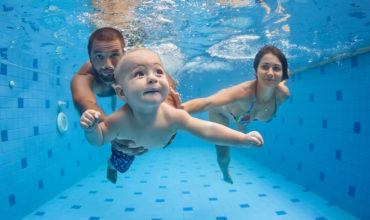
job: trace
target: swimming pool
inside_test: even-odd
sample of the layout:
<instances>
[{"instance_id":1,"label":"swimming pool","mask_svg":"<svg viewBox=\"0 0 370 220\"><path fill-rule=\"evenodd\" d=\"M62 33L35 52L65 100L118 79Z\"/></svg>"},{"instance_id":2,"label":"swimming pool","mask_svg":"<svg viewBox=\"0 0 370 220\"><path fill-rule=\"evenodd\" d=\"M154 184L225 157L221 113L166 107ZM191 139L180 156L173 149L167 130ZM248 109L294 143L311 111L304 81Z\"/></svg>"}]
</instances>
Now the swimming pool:
<instances>
[{"instance_id":1,"label":"swimming pool","mask_svg":"<svg viewBox=\"0 0 370 220\"><path fill-rule=\"evenodd\" d=\"M1 4L0 77L0 128L1 132L0 153L0 219L259 219L370 219L370 175L369 116L370 90L369 86L370 5L369 1L307 1L303 0L251 1L127 1L125 5L120 1L105 2L68 0L63 2L49 1L7 1ZM165 150L157 150L137 158L129 172L120 176L116 186L105 180L105 164L110 151L108 147L97 148L88 145L79 126L79 115L74 108L69 87L71 78L88 58L86 48L89 35L96 27L111 25L125 30L128 45L140 45L152 48L160 54L168 71L179 81L183 101L212 94L219 90L253 78L252 60L256 52L265 44L275 45L286 54L292 75L287 84L291 92L291 98L280 107L276 118L270 124L254 122L249 129L259 130L265 139L265 146L259 149L232 150L231 171L236 182L232 185L222 182L213 146L181 132L171 146ZM68 130L64 133L57 130L57 116L62 112L68 117ZM98 101L109 114L109 100L102 98ZM207 118L207 114L199 114L198 117Z\"/></svg>"}]
</instances>

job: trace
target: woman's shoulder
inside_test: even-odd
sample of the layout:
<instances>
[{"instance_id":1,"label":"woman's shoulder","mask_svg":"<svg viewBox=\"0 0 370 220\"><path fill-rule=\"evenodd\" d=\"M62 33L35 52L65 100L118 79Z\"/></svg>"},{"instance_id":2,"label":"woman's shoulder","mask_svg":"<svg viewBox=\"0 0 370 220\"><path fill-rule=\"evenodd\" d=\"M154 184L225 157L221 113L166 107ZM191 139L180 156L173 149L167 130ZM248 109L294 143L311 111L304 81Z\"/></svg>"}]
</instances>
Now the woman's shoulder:
<instances>
[{"instance_id":1,"label":"woman's shoulder","mask_svg":"<svg viewBox=\"0 0 370 220\"><path fill-rule=\"evenodd\" d=\"M276 88L276 95L280 103L281 103L287 100L290 96L290 92L288 87L284 84L279 84Z\"/></svg>"},{"instance_id":2,"label":"woman's shoulder","mask_svg":"<svg viewBox=\"0 0 370 220\"><path fill-rule=\"evenodd\" d=\"M244 99L252 95L252 96L254 95L255 87L255 80L250 80L252 81L247 81L231 87L221 90L220 92L228 93L232 95L235 99Z\"/></svg>"}]
</instances>

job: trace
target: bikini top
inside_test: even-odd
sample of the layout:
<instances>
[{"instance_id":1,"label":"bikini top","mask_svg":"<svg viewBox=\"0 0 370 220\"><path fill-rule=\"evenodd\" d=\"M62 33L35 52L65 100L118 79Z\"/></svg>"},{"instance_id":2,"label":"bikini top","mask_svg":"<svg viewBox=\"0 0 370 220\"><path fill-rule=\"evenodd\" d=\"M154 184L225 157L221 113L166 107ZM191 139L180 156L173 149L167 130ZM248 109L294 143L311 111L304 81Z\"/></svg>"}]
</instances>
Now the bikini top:
<instances>
[{"instance_id":1,"label":"bikini top","mask_svg":"<svg viewBox=\"0 0 370 220\"><path fill-rule=\"evenodd\" d=\"M233 117L235 121L242 125L248 125L251 121L250 114L254 106L256 100L256 96L255 96L251 105L249 109L246 113L235 116L230 110L230 113ZM275 108L273 116L267 121L266 122L268 123L272 121L272 120L275 116L277 111L277 97L275 93Z\"/></svg>"}]
</instances>

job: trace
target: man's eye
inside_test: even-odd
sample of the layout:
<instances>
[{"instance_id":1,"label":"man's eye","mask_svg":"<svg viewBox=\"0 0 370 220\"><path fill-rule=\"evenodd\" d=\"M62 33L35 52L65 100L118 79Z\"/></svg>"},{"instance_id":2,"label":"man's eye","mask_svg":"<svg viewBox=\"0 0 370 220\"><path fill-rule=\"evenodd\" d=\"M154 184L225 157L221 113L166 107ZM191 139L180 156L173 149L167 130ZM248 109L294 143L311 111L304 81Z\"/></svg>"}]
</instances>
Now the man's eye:
<instances>
[{"instance_id":1,"label":"man's eye","mask_svg":"<svg viewBox=\"0 0 370 220\"><path fill-rule=\"evenodd\" d=\"M104 59L104 56L102 55L96 55L95 58L99 60L100 60Z\"/></svg>"},{"instance_id":2,"label":"man's eye","mask_svg":"<svg viewBox=\"0 0 370 220\"><path fill-rule=\"evenodd\" d=\"M113 58L115 58L120 56L120 54L119 53L115 53L110 56Z\"/></svg>"}]
</instances>

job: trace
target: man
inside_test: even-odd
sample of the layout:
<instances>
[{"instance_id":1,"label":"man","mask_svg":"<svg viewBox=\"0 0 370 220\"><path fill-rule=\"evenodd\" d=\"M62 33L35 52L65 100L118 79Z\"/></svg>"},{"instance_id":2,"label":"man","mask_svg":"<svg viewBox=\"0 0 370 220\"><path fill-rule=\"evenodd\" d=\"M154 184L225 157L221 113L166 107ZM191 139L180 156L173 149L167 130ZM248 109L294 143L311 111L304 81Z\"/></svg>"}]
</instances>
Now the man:
<instances>
[{"instance_id":1,"label":"man","mask_svg":"<svg viewBox=\"0 0 370 220\"><path fill-rule=\"evenodd\" d=\"M114 111L116 99L115 91L113 87L114 81L114 69L124 54L125 41L120 31L109 27L104 27L93 32L89 39L88 48L89 59L73 77L71 83L71 89L74 103L80 114L89 109L98 110L101 114L101 121L105 120L105 113L97 104L97 99L96 95L100 97L112 97L112 108ZM135 155L142 155L148 151L143 147L137 147L131 148L136 144L132 141L126 140L114 140L112 143L112 152L120 159L115 161L108 160L107 178L114 183L117 181L117 168L120 172L124 172L130 167ZM171 93L165 102L174 103L176 107L180 106L180 100L177 93ZM170 86L175 90L175 84L172 78L167 75ZM113 161L115 167L111 166Z\"/></svg>"}]
</instances>

